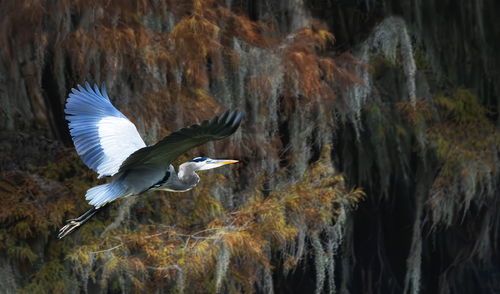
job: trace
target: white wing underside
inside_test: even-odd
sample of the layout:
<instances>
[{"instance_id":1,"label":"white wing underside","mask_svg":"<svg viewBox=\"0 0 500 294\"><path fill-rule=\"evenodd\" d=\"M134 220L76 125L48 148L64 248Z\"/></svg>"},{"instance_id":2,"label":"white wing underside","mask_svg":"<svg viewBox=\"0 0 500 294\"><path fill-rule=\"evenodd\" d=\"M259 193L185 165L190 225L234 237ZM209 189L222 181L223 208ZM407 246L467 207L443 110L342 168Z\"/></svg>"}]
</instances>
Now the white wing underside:
<instances>
[{"instance_id":1,"label":"white wing underside","mask_svg":"<svg viewBox=\"0 0 500 294\"><path fill-rule=\"evenodd\" d=\"M65 113L68 114L66 118L69 122L70 131L77 151L86 165L91 168L99 174L99 178L116 174L124 160L131 154L137 150L146 147L135 126L120 112L112 105L107 95L104 83L101 89L102 95L96 84L93 90L87 82L86 89L78 85L79 90L73 89L67 101Z\"/></svg>"}]
</instances>

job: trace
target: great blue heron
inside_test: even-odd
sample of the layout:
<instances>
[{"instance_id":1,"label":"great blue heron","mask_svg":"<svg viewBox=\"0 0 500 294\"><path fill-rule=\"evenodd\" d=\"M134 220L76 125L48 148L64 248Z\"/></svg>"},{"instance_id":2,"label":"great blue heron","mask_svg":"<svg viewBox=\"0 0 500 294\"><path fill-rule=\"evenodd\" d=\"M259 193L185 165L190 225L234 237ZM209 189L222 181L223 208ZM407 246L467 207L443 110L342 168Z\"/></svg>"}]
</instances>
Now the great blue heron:
<instances>
[{"instance_id":1,"label":"great blue heron","mask_svg":"<svg viewBox=\"0 0 500 294\"><path fill-rule=\"evenodd\" d=\"M68 220L69 223L60 230L58 238L63 238L85 223L108 203L120 198L136 195L156 190L161 190L181 192L192 189L199 181L199 177L194 171L212 169L223 165L239 162L235 160L223 160L198 157L179 166L178 175L171 163L179 156L191 149L210 141L220 140L234 133L242 122L243 112L237 113L237 110L224 112L220 117L215 117L176 131L165 137L154 145L146 146L133 123L129 120L111 104L103 82L100 92L98 87L94 84L94 91L87 82L86 89L78 85L79 90L73 89L68 98L65 111L69 126L71 135L78 153L85 164L99 174L98 178L114 176L115 181L94 187L87 191L86 198L94 207L76 219Z\"/></svg>"}]
</instances>

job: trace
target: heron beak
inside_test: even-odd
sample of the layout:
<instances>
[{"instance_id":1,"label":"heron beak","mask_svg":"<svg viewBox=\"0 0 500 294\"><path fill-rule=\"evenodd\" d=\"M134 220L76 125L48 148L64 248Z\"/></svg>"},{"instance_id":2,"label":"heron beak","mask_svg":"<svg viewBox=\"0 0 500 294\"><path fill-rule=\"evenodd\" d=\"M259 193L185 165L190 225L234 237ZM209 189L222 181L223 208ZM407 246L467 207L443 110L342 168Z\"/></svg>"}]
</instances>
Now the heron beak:
<instances>
[{"instance_id":1,"label":"heron beak","mask_svg":"<svg viewBox=\"0 0 500 294\"><path fill-rule=\"evenodd\" d=\"M240 162L237 160L212 160L211 163L212 164L224 165L229 164Z\"/></svg>"},{"instance_id":2,"label":"heron beak","mask_svg":"<svg viewBox=\"0 0 500 294\"><path fill-rule=\"evenodd\" d=\"M237 160L222 160L212 159L209 163L199 169L200 170L207 170L219 167L225 165L240 162Z\"/></svg>"}]
</instances>

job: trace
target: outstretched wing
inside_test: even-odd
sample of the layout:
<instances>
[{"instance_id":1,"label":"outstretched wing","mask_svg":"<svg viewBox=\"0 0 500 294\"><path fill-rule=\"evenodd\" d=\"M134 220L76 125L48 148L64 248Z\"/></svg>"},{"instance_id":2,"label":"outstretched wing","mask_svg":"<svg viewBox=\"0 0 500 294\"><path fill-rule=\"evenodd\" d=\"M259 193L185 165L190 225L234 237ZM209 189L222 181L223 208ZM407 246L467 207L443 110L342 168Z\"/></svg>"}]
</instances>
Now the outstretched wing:
<instances>
[{"instance_id":1,"label":"outstretched wing","mask_svg":"<svg viewBox=\"0 0 500 294\"><path fill-rule=\"evenodd\" d=\"M86 89L78 85L79 90L73 89L68 98L65 111L69 126L71 135L78 153L82 158L83 162L90 168L99 173L99 178L106 176L111 176L117 173L120 166L127 157L135 151L146 146L136 129L135 125L131 122L111 104L105 89L105 84L103 83L101 88L102 94L96 85L94 85L94 91L87 82Z\"/></svg>"},{"instance_id":2,"label":"outstretched wing","mask_svg":"<svg viewBox=\"0 0 500 294\"><path fill-rule=\"evenodd\" d=\"M237 109L230 113L228 110L222 114L220 118L216 116L209 120L202 121L200 124L195 124L172 133L161 140L154 145L143 148L138 150L132 154L125 160L120 168L119 172L123 172L127 170L139 167L148 168L153 168L170 165L176 158L189 150L210 141L220 140L227 137L235 132L241 124L244 112L237 113Z\"/></svg>"}]
</instances>

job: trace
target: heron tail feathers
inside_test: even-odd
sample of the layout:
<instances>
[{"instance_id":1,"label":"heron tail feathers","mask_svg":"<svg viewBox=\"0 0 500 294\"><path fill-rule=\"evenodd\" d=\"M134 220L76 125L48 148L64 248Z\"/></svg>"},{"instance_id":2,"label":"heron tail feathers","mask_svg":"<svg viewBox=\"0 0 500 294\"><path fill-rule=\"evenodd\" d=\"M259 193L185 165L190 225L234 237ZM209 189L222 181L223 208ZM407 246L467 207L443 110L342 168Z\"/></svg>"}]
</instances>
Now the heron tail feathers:
<instances>
[{"instance_id":1,"label":"heron tail feathers","mask_svg":"<svg viewBox=\"0 0 500 294\"><path fill-rule=\"evenodd\" d=\"M97 209L98 208L119 198L129 196L132 194L128 190L127 186L123 185L120 180L115 180L114 182L97 186L92 188L87 191L86 196L86 200L88 200L90 205L94 205Z\"/></svg>"}]
</instances>

